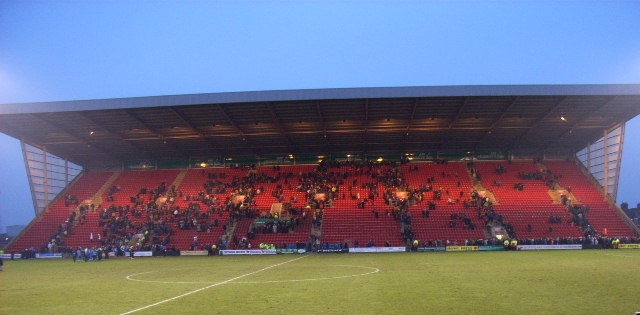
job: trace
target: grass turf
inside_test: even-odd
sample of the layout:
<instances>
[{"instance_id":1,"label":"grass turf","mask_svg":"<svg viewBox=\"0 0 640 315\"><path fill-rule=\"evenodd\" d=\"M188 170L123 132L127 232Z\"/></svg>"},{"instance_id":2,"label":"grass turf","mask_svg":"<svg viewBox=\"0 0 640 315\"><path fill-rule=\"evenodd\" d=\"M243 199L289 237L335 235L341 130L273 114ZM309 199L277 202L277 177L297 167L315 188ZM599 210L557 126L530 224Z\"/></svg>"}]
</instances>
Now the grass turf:
<instances>
[{"instance_id":1,"label":"grass turf","mask_svg":"<svg viewBox=\"0 0 640 315\"><path fill-rule=\"evenodd\" d=\"M183 257L122 259L75 264L70 260L5 261L4 271L0 273L0 314L121 314L224 281L248 274L252 274L136 312L131 314L462 314L633 314L640 309L640 250L577 251L348 254L287 255L269 256ZM253 272L281 263L285 263L260 272Z\"/></svg>"}]
</instances>

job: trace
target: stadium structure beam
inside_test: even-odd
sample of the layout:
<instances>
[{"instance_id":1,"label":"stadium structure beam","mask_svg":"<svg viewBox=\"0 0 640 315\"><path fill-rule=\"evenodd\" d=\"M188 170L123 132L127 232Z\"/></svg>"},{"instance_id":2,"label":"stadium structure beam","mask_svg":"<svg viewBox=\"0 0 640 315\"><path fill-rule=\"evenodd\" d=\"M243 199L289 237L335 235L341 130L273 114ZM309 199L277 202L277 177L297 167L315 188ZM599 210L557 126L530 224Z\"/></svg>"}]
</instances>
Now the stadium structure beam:
<instances>
[{"instance_id":1,"label":"stadium structure beam","mask_svg":"<svg viewBox=\"0 0 640 315\"><path fill-rule=\"evenodd\" d=\"M145 128L153 133L157 138L161 140L165 143L170 145L177 153L181 155L185 158L189 158L189 155L187 154L181 149L177 145L177 144L172 141L168 141L166 137L161 133L154 128L149 125L140 118L136 113L129 109L123 109L124 112L131 117Z\"/></svg>"},{"instance_id":2,"label":"stadium structure beam","mask_svg":"<svg viewBox=\"0 0 640 315\"><path fill-rule=\"evenodd\" d=\"M415 117L415 114L417 110L418 102L418 98L414 98L414 103L412 107L411 114L408 121L405 134L404 137L403 144L405 144L408 138L411 127L412 124ZM404 150L406 151L406 147Z\"/></svg>"},{"instance_id":3,"label":"stadium structure beam","mask_svg":"<svg viewBox=\"0 0 640 315\"><path fill-rule=\"evenodd\" d=\"M396 133L399 135L406 131L406 127L398 125L393 128L386 128L382 127L378 128L370 128L369 131ZM414 127L411 131L418 132L427 132L449 130L445 127L428 127L420 128ZM327 133L338 134L358 132L362 132L362 129L354 128L349 129L333 130L327 132ZM244 133L248 136L260 136L279 135L279 131L272 131L268 132ZM147 137L131 138L123 138L124 141L158 140L158 136L153 135ZM299 130L301 131L289 132L289 134L296 135L303 135L318 134L318 131L314 130ZM483 127L459 127L452 130L471 131L482 131L487 129ZM40 141L34 143L40 143L44 145L67 144L77 142L71 141L50 141L48 142ZM223 137L237 136L237 133L221 133L214 136L212 135L207 136L208 138ZM201 137L197 134L181 136L179 139L200 139ZM517 127L501 127L501 129L524 129L528 127L515 126ZM597 127L589 127L593 129ZM10 132L6 132L5 133L10 134Z\"/></svg>"},{"instance_id":4,"label":"stadium structure beam","mask_svg":"<svg viewBox=\"0 0 640 315\"><path fill-rule=\"evenodd\" d=\"M618 186L619 182L621 165L622 160L622 156L624 144L624 139L626 123L624 122L620 125L621 130L620 131L619 146L616 159L617 160L616 164L615 177L613 191L614 202L617 201Z\"/></svg>"},{"instance_id":5,"label":"stadium structure beam","mask_svg":"<svg viewBox=\"0 0 640 315\"><path fill-rule=\"evenodd\" d=\"M326 122L321 108L320 101L316 101L316 110L321 123L322 130L323 134L323 144L325 148L326 153L331 153L328 151L330 151L328 143L327 136Z\"/></svg>"},{"instance_id":6,"label":"stadium structure beam","mask_svg":"<svg viewBox=\"0 0 640 315\"><path fill-rule=\"evenodd\" d=\"M274 123L279 132L285 139L287 143L287 145L292 152L289 153L291 154L295 154L299 153L297 148L290 138L288 133L285 130L272 105L271 102L265 102L265 105L271 116L272 120Z\"/></svg>"},{"instance_id":7,"label":"stadium structure beam","mask_svg":"<svg viewBox=\"0 0 640 315\"><path fill-rule=\"evenodd\" d=\"M33 177L31 175L27 154L26 144L25 142L21 140L20 142L25 168L27 171L27 176L33 204L34 214L37 217L39 217L38 205L37 203L36 192L34 189Z\"/></svg>"},{"instance_id":8,"label":"stadium structure beam","mask_svg":"<svg viewBox=\"0 0 640 315\"><path fill-rule=\"evenodd\" d=\"M260 152L255 146L250 144L248 139L245 134L239 126L229 115L221 104L216 104L217 108L224 117L231 125L241 136L242 140L245 144L245 146L249 147L253 150L255 155L259 156Z\"/></svg>"},{"instance_id":9,"label":"stadium structure beam","mask_svg":"<svg viewBox=\"0 0 640 315\"><path fill-rule=\"evenodd\" d=\"M543 147L542 151L545 151L549 149L549 147L570 133L576 128L580 126L580 124L592 117L593 114L600 111L616 99L616 96L610 96L596 109L585 114L581 119L577 119L564 131L557 137L547 142Z\"/></svg>"},{"instance_id":10,"label":"stadium structure beam","mask_svg":"<svg viewBox=\"0 0 640 315\"><path fill-rule=\"evenodd\" d=\"M156 154L147 152L138 146L133 143L128 141L114 130L99 123L91 117L85 112L80 111L76 112L84 118L92 123L97 127L104 130L109 134L145 156L145 158L157 159L158 157Z\"/></svg>"},{"instance_id":11,"label":"stadium structure beam","mask_svg":"<svg viewBox=\"0 0 640 315\"><path fill-rule=\"evenodd\" d=\"M367 98L365 99L364 100L364 122L365 126L364 143L364 150L362 151L367 151L369 140L369 99Z\"/></svg>"},{"instance_id":12,"label":"stadium structure beam","mask_svg":"<svg viewBox=\"0 0 640 315\"><path fill-rule=\"evenodd\" d=\"M441 144L440 144L439 148L443 147L445 143L449 143L450 139L450 134L453 127L460 117L470 98L471 97L465 97L462 103L459 107L456 113L456 114L451 120L446 130L445 134L442 138ZM483 129L485 128L480 128Z\"/></svg>"},{"instance_id":13,"label":"stadium structure beam","mask_svg":"<svg viewBox=\"0 0 640 315\"><path fill-rule=\"evenodd\" d=\"M595 131L591 132L588 136L584 137L588 141L587 144L582 144L576 143L573 147L573 151L577 152L582 149L590 143L594 143L602 137L602 133L603 129L609 131L613 130L619 126L617 122L622 121L628 114L622 113L611 120L609 124L605 126L598 126ZM640 114L640 105L638 108L639 113L635 115Z\"/></svg>"},{"instance_id":14,"label":"stadium structure beam","mask_svg":"<svg viewBox=\"0 0 640 315\"><path fill-rule=\"evenodd\" d=\"M169 107L169 110L173 113L185 124L195 133L201 138L207 142L221 157L225 157L224 152L220 149L220 145L212 141L210 137L208 137L196 126L190 121L187 118L180 110L174 107Z\"/></svg>"},{"instance_id":15,"label":"stadium structure beam","mask_svg":"<svg viewBox=\"0 0 640 315\"><path fill-rule=\"evenodd\" d=\"M407 137L414 119L418 104L418 98L415 98L414 101L414 105L413 103L411 114L407 124L406 131L406 136L407 134Z\"/></svg>"},{"instance_id":16,"label":"stadium structure beam","mask_svg":"<svg viewBox=\"0 0 640 315\"><path fill-rule=\"evenodd\" d=\"M2 125L0 125L0 132L11 136L15 138L20 140L20 142L24 144L28 144L42 150L42 148L45 144L45 141L40 140L27 136L22 136L20 137L12 135L12 133ZM86 160L80 157L80 155L76 155L75 158L70 157L67 152L60 152L56 150L49 150L49 147L47 147L48 152L53 154L58 157L76 164L81 165L85 164ZM77 142L73 142L74 144Z\"/></svg>"},{"instance_id":17,"label":"stadium structure beam","mask_svg":"<svg viewBox=\"0 0 640 315\"><path fill-rule=\"evenodd\" d=\"M324 117L321 110L320 101L316 102L316 108L318 116L319 116L323 132L323 138L327 139L326 138L326 125Z\"/></svg>"},{"instance_id":18,"label":"stadium structure beam","mask_svg":"<svg viewBox=\"0 0 640 315\"><path fill-rule=\"evenodd\" d=\"M45 123L66 134L91 148L95 148L95 149L112 158L118 161L124 161L125 159L124 157L118 154L112 152L101 146L91 142L86 138L76 134L67 128L52 120L42 117L43 114L38 114L32 113L31 116Z\"/></svg>"},{"instance_id":19,"label":"stadium structure beam","mask_svg":"<svg viewBox=\"0 0 640 315\"><path fill-rule=\"evenodd\" d=\"M455 124L460 117L470 98L471 97L465 97L464 101L463 102L458 109L458 110L454 118L453 118L448 126L449 131L451 129L452 129Z\"/></svg>"},{"instance_id":20,"label":"stadium structure beam","mask_svg":"<svg viewBox=\"0 0 640 315\"><path fill-rule=\"evenodd\" d=\"M489 127L487 131L483 136L476 147L474 149L475 152L478 148L478 146L485 142L491 133L492 134L495 130L497 125L506 115L509 111L509 110L513 108L520 98L520 96L516 96L511 99L506 106L502 108L501 113L492 123Z\"/></svg>"},{"instance_id":21,"label":"stadium structure beam","mask_svg":"<svg viewBox=\"0 0 640 315\"><path fill-rule=\"evenodd\" d=\"M436 145L442 143L439 141L416 141L412 142L407 142L407 144L417 145L432 144ZM369 145L381 145L388 146L389 144L390 143L382 142L369 142ZM324 146L321 144L316 143L312 144L306 144L302 147L317 147ZM464 141L459 141L459 143L470 143L474 144L478 142L477 140L466 140ZM350 143L347 145L354 146L363 145L366 143L362 142L357 142L359 143ZM281 146L264 146L267 147L283 147ZM397 152L397 150L387 150L390 151ZM460 149L461 152L464 149ZM364 152L364 150L361 151ZM376 152L378 151L377 149Z\"/></svg>"},{"instance_id":22,"label":"stadium structure beam","mask_svg":"<svg viewBox=\"0 0 640 315\"><path fill-rule=\"evenodd\" d=\"M533 123L528 127L526 131L514 140L510 145L508 151L511 151L517 148L517 147L521 142L523 140L551 113L556 111L556 109L560 107L565 101L567 98L567 96L562 96L558 101L548 106L543 110L541 115L539 115Z\"/></svg>"}]
</instances>

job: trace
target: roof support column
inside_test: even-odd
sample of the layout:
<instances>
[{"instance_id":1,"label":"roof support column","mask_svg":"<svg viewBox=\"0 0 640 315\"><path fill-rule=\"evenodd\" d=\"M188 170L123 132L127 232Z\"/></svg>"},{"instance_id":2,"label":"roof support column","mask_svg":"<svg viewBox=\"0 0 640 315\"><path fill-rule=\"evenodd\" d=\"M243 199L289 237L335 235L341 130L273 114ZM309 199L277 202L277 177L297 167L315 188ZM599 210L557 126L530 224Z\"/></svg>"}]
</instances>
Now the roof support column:
<instances>
[{"instance_id":1,"label":"roof support column","mask_svg":"<svg viewBox=\"0 0 640 315\"><path fill-rule=\"evenodd\" d=\"M591 167L591 147L592 145L590 141L587 146L587 169L589 174L592 174Z\"/></svg>"},{"instance_id":2,"label":"roof support column","mask_svg":"<svg viewBox=\"0 0 640 315\"><path fill-rule=\"evenodd\" d=\"M47 211L49 207L49 203L48 196L49 195L48 190L48 181L47 160L47 151L46 146L42 146L43 154L43 170L44 196L44 208L43 212Z\"/></svg>"},{"instance_id":3,"label":"roof support column","mask_svg":"<svg viewBox=\"0 0 640 315\"><path fill-rule=\"evenodd\" d=\"M33 202L34 209L34 213L36 217L39 217L40 213L38 212L38 208L37 201L35 193L33 180L31 175L30 174L29 169L30 169L27 155L26 144L22 138L20 142L23 155L23 159L25 164L25 168L27 172L27 176L29 183L31 193Z\"/></svg>"},{"instance_id":4,"label":"roof support column","mask_svg":"<svg viewBox=\"0 0 640 315\"><path fill-rule=\"evenodd\" d=\"M608 183L609 182L608 171L609 160L608 155L608 130L605 129L603 132L604 137L603 140L603 154L604 170L603 168L604 174L603 182L604 190L604 194L605 196L604 201L606 201L606 196L609 192Z\"/></svg>"},{"instance_id":5,"label":"roof support column","mask_svg":"<svg viewBox=\"0 0 640 315\"><path fill-rule=\"evenodd\" d=\"M625 127L626 123L623 122L621 126L620 127L620 131L618 148L616 160L616 170L615 174L616 178L614 184L613 194L612 194L614 198L614 202L617 201L618 184L619 184L620 171L622 159L622 154L624 141Z\"/></svg>"}]
</instances>

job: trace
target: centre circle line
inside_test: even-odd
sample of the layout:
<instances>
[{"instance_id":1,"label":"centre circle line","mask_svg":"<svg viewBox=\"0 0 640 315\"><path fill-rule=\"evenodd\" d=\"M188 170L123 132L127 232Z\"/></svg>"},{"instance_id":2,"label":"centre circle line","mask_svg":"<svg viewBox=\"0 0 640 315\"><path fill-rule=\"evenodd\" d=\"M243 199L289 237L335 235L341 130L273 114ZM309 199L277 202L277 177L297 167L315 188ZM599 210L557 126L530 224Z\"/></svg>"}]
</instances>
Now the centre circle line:
<instances>
[{"instance_id":1,"label":"centre circle line","mask_svg":"<svg viewBox=\"0 0 640 315\"><path fill-rule=\"evenodd\" d=\"M237 281L231 282L234 284L250 284L273 283L296 282L310 281L329 280L355 277L364 276L380 272L380 269L373 267L366 266L346 265L328 265L335 267L342 267L363 268L373 270L365 273L363 273L331 277L313 278L299 279L277 280L251 281ZM134 277L138 275L153 273L158 271L147 271L126 276L126 279L132 281L145 282L152 283L175 284L207 284L213 282L178 281L171 281L149 280L135 279Z\"/></svg>"},{"instance_id":2,"label":"centre circle line","mask_svg":"<svg viewBox=\"0 0 640 315\"><path fill-rule=\"evenodd\" d=\"M372 267L365 266L343 265L330 265L333 266L365 268L369 269L374 270L366 273L348 275L331 277L315 278L300 279L280 280L251 281L238 281L233 283L240 284L252 284L273 283L296 282L310 281L329 280L335 279L348 278L362 276L378 273L380 269Z\"/></svg>"},{"instance_id":3,"label":"centre circle line","mask_svg":"<svg viewBox=\"0 0 640 315\"><path fill-rule=\"evenodd\" d=\"M228 283L233 281L239 279L273 268L282 265L299 260L310 256L305 255L301 257L288 260L284 262L265 267L265 268L238 276L224 281L215 283L180 295L170 298L151 304L120 314L118 315L125 315L140 311L146 309L168 302L174 300L199 292L210 288Z\"/></svg>"}]
</instances>

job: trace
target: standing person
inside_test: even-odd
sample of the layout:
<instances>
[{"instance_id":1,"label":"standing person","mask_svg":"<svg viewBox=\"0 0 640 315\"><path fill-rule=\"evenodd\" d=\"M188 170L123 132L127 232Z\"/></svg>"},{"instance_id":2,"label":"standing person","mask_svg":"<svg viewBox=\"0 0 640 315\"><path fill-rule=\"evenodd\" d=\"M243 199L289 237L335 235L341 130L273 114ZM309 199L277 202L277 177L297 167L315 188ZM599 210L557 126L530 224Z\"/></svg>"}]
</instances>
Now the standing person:
<instances>
[{"instance_id":1,"label":"standing person","mask_svg":"<svg viewBox=\"0 0 640 315\"><path fill-rule=\"evenodd\" d=\"M90 243L91 242L93 242L94 238L92 231L89 236Z\"/></svg>"},{"instance_id":2,"label":"standing person","mask_svg":"<svg viewBox=\"0 0 640 315\"><path fill-rule=\"evenodd\" d=\"M511 250L517 250L518 241L517 239L514 239L510 242Z\"/></svg>"},{"instance_id":3,"label":"standing person","mask_svg":"<svg viewBox=\"0 0 640 315\"><path fill-rule=\"evenodd\" d=\"M194 236L193 238L193 242L191 248L191 250L197 250L198 244L198 236Z\"/></svg>"},{"instance_id":4,"label":"standing person","mask_svg":"<svg viewBox=\"0 0 640 315\"><path fill-rule=\"evenodd\" d=\"M3 271L3 261L1 257L0 258L0 271Z\"/></svg>"},{"instance_id":5,"label":"standing person","mask_svg":"<svg viewBox=\"0 0 640 315\"><path fill-rule=\"evenodd\" d=\"M131 245L129 248L129 253L130 259L134 259L134 249Z\"/></svg>"},{"instance_id":6,"label":"standing person","mask_svg":"<svg viewBox=\"0 0 640 315\"><path fill-rule=\"evenodd\" d=\"M78 247L76 250L76 260L78 259L82 260L83 256L82 258L82 252L83 254L81 247Z\"/></svg>"}]
</instances>

